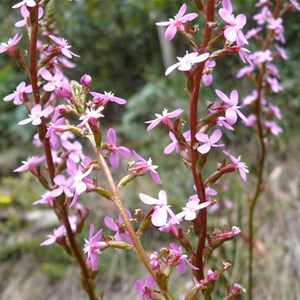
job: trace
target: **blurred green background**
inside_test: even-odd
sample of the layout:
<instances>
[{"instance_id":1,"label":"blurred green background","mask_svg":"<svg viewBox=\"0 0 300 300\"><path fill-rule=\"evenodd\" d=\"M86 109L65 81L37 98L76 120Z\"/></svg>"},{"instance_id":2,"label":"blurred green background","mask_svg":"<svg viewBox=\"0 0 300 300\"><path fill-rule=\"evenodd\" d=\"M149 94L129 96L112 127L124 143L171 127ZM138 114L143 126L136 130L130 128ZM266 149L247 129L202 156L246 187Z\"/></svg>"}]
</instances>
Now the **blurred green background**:
<instances>
[{"instance_id":1,"label":"blurred green background","mask_svg":"<svg viewBox=\"0 0 300 300\"><path fill-rule=\"evenodd\" d=\"M188 100L184 91L185 84L183 75L178 73L166 78L164 74L165 69L156 22L166 20L178 11L182 1L155 0L151 1L137 0L86 0L72 1L55 1L55 17L61 36L66 38L72 46L72 50L82 57L73 60L78 66L67 71L67 76L78 81L85 72L93 77L92 90L98 92L111 91L120 97L128 99L127 107L111 105L104 124L106 128L114 126L125 145L152 159L159 166L159 172L163 181L163 187L156 187L147 175L126 188L126 198L134 209L138 200L137 193L142 191L155 197L161 188L167 191L170 201L179 209L191 193L192 181L184 164L179 164L175 154L166 157L161 153L170 140L161 126L147 134L144 121L151 119L165 108L172 110L180 107L188 109ZM0 109L0 299L86 299L80 290L78 269L72 266L72 259L64 255L58 246L40 248L40 244L56 225L55 219L47 209L32 206L32 202L39 198L43 191L36 180L28 174L16 175L11 171L34 152L31 141L33 133L31 126L18 126L16 120L21 120L27 114L24 107L15 107L12 103L1 101ZM255 299L300 299L299 222L299 157L300 140L299 136L300 90L298 71L300 67L299 54L300 27L299 13L291 12L285 20L286 28L286 46L290 59L279 64L284 92L273 96L274 103L281 108L284 117L280 124L285 131L272 144L267 162L266 189L259 201L256 217L255 278ZM240 182L240 178L236 174L229 176L220 189L220 201L229 198L234 204L233 209L220 211L209 215L209 230L225 225L236 225L245 230L245 235L221 247L217 259L210 264L220 268L223 260L233 262L233 268L221 281L220 285L231 279L247 286L246 265L246 250L247 206L245 190L250 190L255 176L245 188ZM101 273L97 283L110 299L133 299L131 288L135 279L144 271L137 267L132 254L111 251L103 254L100 259ZM228 93L234 88L238 89L241 98L249 93L252 88L250 81L236 79L234 74L242 65L235 56L219 61L214 72L215 81L211 87L204 89L201 108L205 107L204 100L214 99L214 89L218 88ZM256 155L256 141L248 129L241 126L226 136L229 146L235 149L234 154L242 153L243 159L255 174L253 163ZM27 80L7 54L1 54L0 59L0 99L11 93L22 80ZM2 29L0 35L1 42L5 42L19 31L12 26L21 17L10 8L15 1L2 0L0 13ZM92 220L101 226L103 214L115 209L104 202L100 209L94 197L81 201L93 209ZM235 12L245 12L248 17L247 30L253 26L251 18L254 11L254 1L234 1ZM170 58L173 62L176 56L182 56L186 50L186 43L177 36L171 44L169 52L175 54ZM150 232L144 242L150 239L149 250L157 249L163 245L160 241L161 237L155 232ZM185 281L175 277L178 299L186 290ZM222 299L225 290L218 288L214 299ZM212 160L208 168L212 171L215 167ZM192 7L192 0L187 6ZM75 292L70 292L71 285ZM40 281L38 286L33 283Z\"/></svg>"}]
</instances>

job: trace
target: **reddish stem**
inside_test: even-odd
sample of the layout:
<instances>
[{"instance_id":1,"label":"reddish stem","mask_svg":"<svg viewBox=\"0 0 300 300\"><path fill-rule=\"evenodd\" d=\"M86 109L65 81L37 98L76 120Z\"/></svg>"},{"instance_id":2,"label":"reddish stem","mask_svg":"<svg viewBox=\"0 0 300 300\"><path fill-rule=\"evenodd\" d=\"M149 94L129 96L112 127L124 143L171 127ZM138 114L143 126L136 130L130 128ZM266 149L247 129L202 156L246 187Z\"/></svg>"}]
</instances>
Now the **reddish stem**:
<instances>
[{"instance_id":1,"label":"reddish stem","mask_svg":"<svg viewBox=\"0 0 300 300\"><path fill-rule=\"evenodd\" d=\"M36 0L36 6L31 9L31 20L33 20L31 24L30 41L30 49L29 64L30 62L29 73L30 80L32 87L34 100L35 104L40 104L40 95L39 90L38 83L37 52L37 44L39 24L38 21L38 1ZM50 142L48 138L45 138L45 134L47 130L46 126L46 122L44 117L40 126L39 127L39 136L43 142L44 150L48 167L49 174L53 184L53 180L55 173L55 169L52 156Z\"/></svg>"},{"instance_id":2,"label":"reddish stem","mask_svg":"<svg viewBox=\"0 0 300 300\"><path fill-rule=\"evenodd\" d=\"M190 97L190 119L191 141L191 159L192 171L197 193L201 203L205 202L206 199L205 190L201 174L197 169L197 163L199 156L198 150L193 147L197 142L196 138L198 118L198 101L200 93L200 85L205 62L200 63L196 71L193 75L193 90ZM203 249L204 251L207 232L207 218L206 209L202 209L198 214L194 224L195 231L199 236L194 264L200 269L193 272L198 281L199 280L204 278ZM204 53L211 38L212 32L207 23L214 21L214 0L208 0L206 10L206 18L204 34L199 53L200 54Z\"/></svg>"}]
</instances>

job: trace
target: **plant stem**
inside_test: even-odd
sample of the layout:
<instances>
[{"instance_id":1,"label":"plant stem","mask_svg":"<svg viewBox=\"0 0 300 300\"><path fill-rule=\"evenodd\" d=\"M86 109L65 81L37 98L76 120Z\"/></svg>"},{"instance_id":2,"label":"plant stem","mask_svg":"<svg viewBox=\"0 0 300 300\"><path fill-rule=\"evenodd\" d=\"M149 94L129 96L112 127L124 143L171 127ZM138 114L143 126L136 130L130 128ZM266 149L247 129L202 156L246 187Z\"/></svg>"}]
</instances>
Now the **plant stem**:
<instances>
[{"instance_id":1,"label":"plant stem","mask_svg":"<svg viewBox=\"0 0 300 300\"><path fill-rule=\"evenodd\" d=\"M98 164L100 165L109 186L112 196L112 198L120 213L123 218L124 223L132 241L136 252L143 263L154 280L158 283L155 271L152 268L149 262L149 259L141 243L139 238L138 238L134 229L128 217L124 206L120 196L119 191L115 183L109 168L104 158L101 154L97 147L96 142L92 136L90 139L93 148L96 155ZM161 290L166 300L174 300L173 296L166 290Z\"/></svg>"},{"instance_id":2,"label":"plant stem","mask_svg":"<svg viewBox=\"0 0 300 300\"><path fill-rule=\"evenodd\" d=\"M36 6L32 8L31 12L33 21L31 25L30 39L29 60L30 65L29 68L29 74L30 80L32 87L34 100L35 104L40 104L40 96L38 84L38 78L37 73L38 75L37 60L37 44L39 24L38 21L38 10L39 6L36 0ZM49 173L52 183L54 178L55 173L55 169L54 165L51 151L51 147L49 139L45 137L47 130L45 118L42 118L42 122L39 128L39 135L42 141L43 141L44 151L46 158Z\"/></svg>"},{"instance_id":3,"label":"plant stem","mask_svg":"<svg viewBox=\"0 0 300 300\"><path fill-rule=\"evenodd\" d=\"M197 168L197 163L199 156L198 150L193 147L197 142L196 138L198 118L198 103L200 92L200 86L205 62L199 64L197 69L193 76L193 90L190 96L190 119L191 141L191 159L192 171L197 193L201 203L206 201L205 187L204 186L201 174ZM206 208L199 211L194 224L195 231L198 235L198 242L194 264L200 269L193 272L198 281L204 278L204 272L203 251L205 247L207 232L207 217ZM214 17L214 0L207 0L205 29L202 42L200 48L199 54L204 53L211 38L212 33L208 23L213 21Z\"/></svg>"},{"instance_id":4,"label":"plant stem","mask_svg":"<svg viewBox=\"0 0 300 300\"><path fill-rule=\"evenodd\" d=\"M75 238L75 235L72 230L69 220L67 210L64 204L62 204L61 209L61 214L62 220L66 228L67 232L68 240L69 240L72 251L81 269L83 286L86 291L88 294L90 300L95 300L99 299L95 295L88 269L84 260Z\"/></svg>"},{"instance_id":5,"label":"plant stem","mask_svg":"<svg viewBox=\"0 0 300 300\"><path fill-rule=\"evenodd\" d=\"M254 112L256 116L257 122L257 131L259 147L260 148L258 162L258 173L256 185L254 194L252 198L250 198L249 203L248 228L249 233L248 272L248 276L247 299L252 300L253 280L253 262L254 240L254 214L258 199L263 189L263 176L265 164L266 156L266 149L264 141L263 122L261 119L261 105L263 89L263 83L264 77L266 70L265 64L263 64L259 71L256 88L258 95L255 105ZM274 38L274 30L270 30L268 34L265 42L262 47L262 51L268 49ZM282 0L277 0L274 8L273 15L275 19L279 17L281 5Z\"/></svg>"}]
</instances>

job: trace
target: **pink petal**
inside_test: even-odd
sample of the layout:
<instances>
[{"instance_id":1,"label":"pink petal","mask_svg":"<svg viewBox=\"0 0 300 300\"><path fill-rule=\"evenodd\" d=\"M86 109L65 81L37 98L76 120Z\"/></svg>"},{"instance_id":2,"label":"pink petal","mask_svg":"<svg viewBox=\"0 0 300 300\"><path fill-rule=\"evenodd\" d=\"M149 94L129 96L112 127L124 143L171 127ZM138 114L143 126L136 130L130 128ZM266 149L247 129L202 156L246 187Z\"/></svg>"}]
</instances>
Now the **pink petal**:
<instances>
[{"instance_id":1,"label":"pink petal","mask_svg":"<svg viewBox=\"0 0 300 300\"><path fill-rule=\"evenodd\" d=\"M211 148L211 146L206 144L204 144L200 146L196 149L202 154L205 154L209 152Z\"/></svg>"},{"instance_id":2,"label":"pink petal","mask_svg":"<svg viewBox=\"0 0 300 300\"><path fill-rule=\"evenodd\" d=\"M118 227L119 228L117 224L116 223L113 218L107 216L104 218L104 222L106 226L107 227L112 230L114 231L118 231Z\"/></svg>"},{"instance_id":3,"label":"pink petal","mask_svg":"<svg viewBox=\"0 0 300 300\"><path fill-rule=\"evenodd\" d=\"M115 145L116 145L116 141L117 141L115 130L112 128L110 128L107 132L107 138L109 143Z\"/></svg>"},{"instance_id":4,"label":"pink petal","mask_svg":"<svg viewBox=\"0 0 300 300\"><path fill-rule=\"evenodd\" d=\"M180 9L177 14L177 19L181 18L184 14L186 12L187 6L184 2L181 7L180 8Z\"/></svg>"},{"instance_id":5,"label":"pink petal","mask_svg":"<svg viewBox=\"0 0 300 300\"><path fill-rule=\"evenodd\" d=\"M237 24L239 28L243 28L245 25L247 21L247 19L245 15L243 14L239 14L235 19L235 23Z\"/></svg>"},{"instance_id":6,"label":"pink petal","mask_svg":"<svg viewBox=\"0 0 300 300\"><path fill-rule=\"evenodd\" d=\"M116 169L119 167L119 157L117 153L113 152L111 152L110 157L110 163L113 168Z\"/></svg>"},{"instance_id":7,"label":"pink petal","mask_svg":"<svg viewBox=\"0 0 300 300\"><path fill-rule=\"evenodd\" d=\"M139 195L141 201L146 204L151 205L155 205L159 203L159 200L145 194L141 193Z\"/></svg>"},{"instance_id":8,"label":"pink petal","mask_svg":"<svg viewBox=\"0 0 300 300\"><path fill-rule=\"evenodd\" d=\"M222 131L219 129L215 129L210 138L210 141L214 144L219 141L222 136Z\"/></svg>"},{"instance_id":9,"label":"pink petal","mask_svg":"<svg viewBox=\"0 0 300 300\"><path fill-rule=\"evenodd\" d=\"M228 109L227 109L225 113L226 119L229 125L234 125L236 123L237 119L237 114L235 110L230 108Z\"/></svg>"},{"instance_id":10,"label":"pink petal","mask_svg":"<svg viewBox=\"0 0 300 300\"><path fill-rule=\"evenodd\" d=\"M219 11L219 14L223 20L227 23L231 23L232 21L232 16L231 12L223 8L222 7Z\"/></svg>"},{"instance_id":11,"label":"pink petal","mask_svg":"<svg viewBox=\"0 0 300 300\"><path fill-rule=\"evenodd\" d=\"M224 35L227 40L232 42L236 41L237 35L237 30L233 27L230 26L228 27L224 30Z\"/></svg>"},{"instance_id":12,"label":"pink petal","mask_svg":"<svg viewBox=\"0 0 300 300\"><path fill-rule=\"evenodd\" d=\"M193 19L197 18L198 14L196 13L190 13L186 15L181 18L180 19L181 22L184 23L188 21L195 20Z\"/></svg>"},{"instance_id":13,"label":"pink petal","mask_svg":"<svg viewBox=\"0 0 300 300\"><path fill-rule=\"evenodd\" d=\"M230 99L221 91L217 89L215 89L215 92L220 99L226 103L230 103Z\"/></svg>"},{"instance_id":14,"label":"pink petal","mask_svg":"<svg viewBox=\"0 0 300 300\"><path fill-rule=\"evenodd\" d=\"M169 25L165 33L165 39L168 41L172 40L174 37L178 29L176 25L174 24L170 24L172 25Z\"/></svg>"},{"instance_id":15,"label":"pink petal","mask_svg":"<svg viewBox=\"0 0 300 300\"><path fill-rule=\"evenodd\" d=\"M151 220L153 225L158 227L166 225L167 221L167 211L163 208L157 208L152 215Z\"/></svg>"}]
</instances>

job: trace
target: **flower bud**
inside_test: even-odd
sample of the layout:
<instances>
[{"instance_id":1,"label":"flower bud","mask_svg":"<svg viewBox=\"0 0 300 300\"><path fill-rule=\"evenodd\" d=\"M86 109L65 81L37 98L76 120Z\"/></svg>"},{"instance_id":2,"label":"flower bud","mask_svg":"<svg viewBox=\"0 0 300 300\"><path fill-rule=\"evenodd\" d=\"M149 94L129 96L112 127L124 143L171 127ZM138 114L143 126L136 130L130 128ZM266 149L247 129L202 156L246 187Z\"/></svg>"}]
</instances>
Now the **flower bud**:
<instances>
[{"instance_id":1,"label":"flower bud","mask_svg":"<svg viewBox=\"0 0 300 300\"><path fill-rule=\"evenodd\" d=\"M92 77L90 76L91 75L85 74L81 77L81 81L80 81L82 85L88 89L90 89L92 81Z\"/></svg>"}]
</instances>

